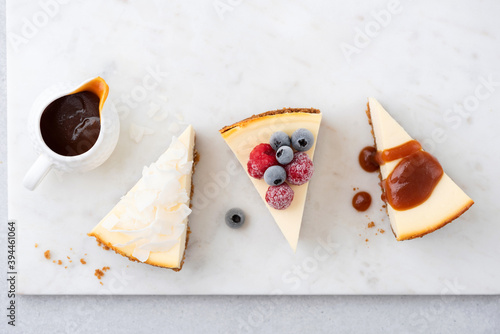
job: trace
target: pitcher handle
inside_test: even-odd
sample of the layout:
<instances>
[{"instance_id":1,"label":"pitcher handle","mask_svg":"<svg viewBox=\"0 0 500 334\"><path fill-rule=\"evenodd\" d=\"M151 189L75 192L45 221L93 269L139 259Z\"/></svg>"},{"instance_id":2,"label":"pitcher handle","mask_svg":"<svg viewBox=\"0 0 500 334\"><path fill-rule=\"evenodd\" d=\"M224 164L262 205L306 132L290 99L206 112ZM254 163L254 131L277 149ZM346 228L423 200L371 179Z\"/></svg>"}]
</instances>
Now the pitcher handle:
<instances>
[{"instance_id":1,"label":"pitcher handle","mask_svg":"<svg viewBox=\"0 0 500 334\"><path fill-rule=\"evenodd\" d=\"M23 180L23 186L32 191L36 188L44 177L45 177L52 167L53 164L47 156L43 154L41 154L29 170L25 176Z\"/></svg>"}]
</instances>

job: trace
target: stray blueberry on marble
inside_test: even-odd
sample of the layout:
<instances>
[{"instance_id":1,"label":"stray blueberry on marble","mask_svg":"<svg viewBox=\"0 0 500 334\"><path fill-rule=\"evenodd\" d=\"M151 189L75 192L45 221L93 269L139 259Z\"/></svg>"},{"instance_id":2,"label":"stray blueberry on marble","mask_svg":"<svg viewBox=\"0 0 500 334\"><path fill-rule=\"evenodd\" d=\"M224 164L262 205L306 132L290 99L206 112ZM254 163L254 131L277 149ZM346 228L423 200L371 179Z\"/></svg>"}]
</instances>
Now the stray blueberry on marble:
<instances>
[{"instance_id":1,"label":"stray blueberry on marble","mask_svg":"<svg viewBox=\"0 0 500 334\"><path fill-rule=\"evenodd\" d=\"M304 128L300 128L293 133L292 136L291 143L292 141L292 147L296 150L300 152L309 151L307 150L311 149L314 143L314 137L312 133L308 130Z\"/></svg>"},{"instance_id":2,"label":"stray blueberry on marble","mask_svg":"<svg viewBox=\"0 0 500 334\"><path fill-rule=\"evenodd\" d=\"M227 225L231 228L237 229L239 228L244 224L245 220L245 215L244 213L241 209L237 208L233 208L229 210L228 210L225 215L225 221Z\"/></svg>"},{"instance_id":3,"label":"stray blueberry on marble","mask_svg":"<svg viewBox=\"0 0 500 334\"><path fill-rule=\"evenodd\" d=\"M277 186L282 184L286 180L287 176L285 169L281 166L271 166L265 171L264 175L264 179L267 184L273 186Z\"/></svg>"},{"instance_id":4,"label":"stray blueberry on marble","mask_svg":"<svg viewBox=\"0 0 500 334\"><path fill-rule=\"evenodd\" d=\"M286 133L282 131L278 131L278 132L273 133L270 140L270 144L275 151L279 149L280 147L285 146L290 146L291 144L290 138Z\"/></svg>"},{"instance_id":5,"label":"stray blueberry on marble","mask_svg":"<svg viewBox=\"0 0 500 334\"><path fill-rule=\"evenodd\" d=\"M287 146L283 146L279 148L278 149L276 153L276 158L279 163L283 165L289 164L293 159L294 155L293 149L291 147Z\"/></svg>"}]
</instances>

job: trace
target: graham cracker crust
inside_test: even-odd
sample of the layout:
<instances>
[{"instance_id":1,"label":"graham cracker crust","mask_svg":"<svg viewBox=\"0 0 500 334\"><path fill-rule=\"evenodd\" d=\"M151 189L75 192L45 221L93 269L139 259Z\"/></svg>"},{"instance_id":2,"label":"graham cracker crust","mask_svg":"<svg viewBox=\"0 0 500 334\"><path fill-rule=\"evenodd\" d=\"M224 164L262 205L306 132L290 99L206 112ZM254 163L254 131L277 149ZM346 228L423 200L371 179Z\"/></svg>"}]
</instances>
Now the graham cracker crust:
<instances>
[{"instance_id":1,"label":"graham cracker crust","mask_svg":"<svg viewBox=\"0 0 500 334\"><path fill-rule=\"evenodd\" d=\"M222 134L229 130L230 130L236 127L241 126L253 120L261 117L270 116L281 114L292 113L298 113L321 114L320 110L312 108L282 108L284 109L275 110L253 115L249 117L231 125L223 127L219 132Z\"/></svg>"}]
</instances>

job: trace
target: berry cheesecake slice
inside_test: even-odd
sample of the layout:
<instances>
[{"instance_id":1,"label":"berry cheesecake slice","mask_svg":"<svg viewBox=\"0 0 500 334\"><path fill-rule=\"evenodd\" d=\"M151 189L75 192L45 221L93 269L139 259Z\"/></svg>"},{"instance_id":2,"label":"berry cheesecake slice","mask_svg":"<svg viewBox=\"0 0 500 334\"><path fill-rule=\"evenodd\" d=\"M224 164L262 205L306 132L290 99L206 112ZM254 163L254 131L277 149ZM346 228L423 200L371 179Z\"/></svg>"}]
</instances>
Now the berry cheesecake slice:
<instances>
[{"instance_id":1,"label":"berry cheesecake slice","mask_svg":"<svg viewBox=\"0 0 500 334\"><path fill-rule=\"evenodd\" d=\"M314 172L313 158L322 117L320 111L316 109L294 108L286 108L256 115L221 129L220 133L243 167L293 250L296 251L308 189L308 183Z\"/></svg>"}]
</instances>

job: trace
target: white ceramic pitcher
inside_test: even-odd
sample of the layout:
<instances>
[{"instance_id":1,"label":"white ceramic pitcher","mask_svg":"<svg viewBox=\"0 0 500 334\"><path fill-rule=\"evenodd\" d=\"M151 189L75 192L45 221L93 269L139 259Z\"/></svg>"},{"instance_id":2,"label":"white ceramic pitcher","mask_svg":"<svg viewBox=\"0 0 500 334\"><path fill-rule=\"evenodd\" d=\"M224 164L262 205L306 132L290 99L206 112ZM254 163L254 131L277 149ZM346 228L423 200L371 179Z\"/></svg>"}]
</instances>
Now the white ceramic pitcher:
<instances>
[{"instance_id":1,"label":"white ceramic pitcher","mask_svg":"<svg viewBox=\"0 0 500 334\"><path fill-rule=\"evenodd\" d=\"M100 77L96 77L85 81L78 85L74 85L65 83L52 86L43 92L35 101L32 107L28 123L28 131L35 150L39 154L38 158L26 174L22 184L29 190L34 190L49 171L53 168L63 172L83 172L96 168L107 160L116 146L118 140L120 129L120 124L118 114L114 105L111 101L105 104L107 97L109 88L105 81ZM90 91L96 94L100 100L99 108L100 118L100 130L97 141L89 150L79 155L71 156L64 156L57 153L50 149L44 141L42 136L40 123L42 114L49 105L58 98L68 95L78 93L84 91Z\"/></svg>"}]
</instances>

